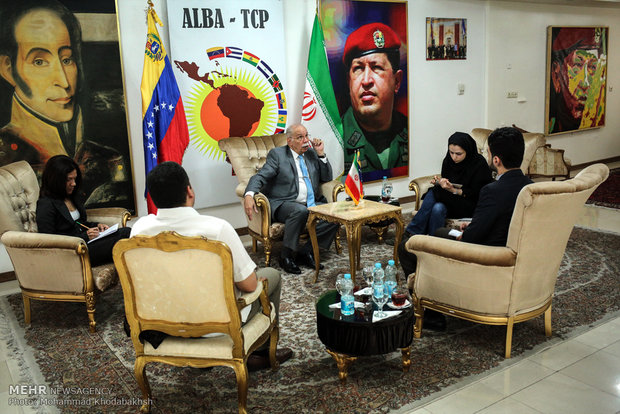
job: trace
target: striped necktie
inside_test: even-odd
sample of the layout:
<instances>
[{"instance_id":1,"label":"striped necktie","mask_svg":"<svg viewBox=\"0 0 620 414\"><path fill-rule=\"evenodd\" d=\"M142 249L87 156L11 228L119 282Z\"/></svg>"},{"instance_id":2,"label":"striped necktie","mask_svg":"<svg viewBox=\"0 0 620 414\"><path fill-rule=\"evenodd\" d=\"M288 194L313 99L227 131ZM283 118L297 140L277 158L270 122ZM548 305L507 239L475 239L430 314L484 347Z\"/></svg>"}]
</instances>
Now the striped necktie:
<instances>
[{"instance_id":1,"label":"striped necktie","mask_svg":"<svg viewBox=\"0 0 620 414\"><path fill-rule=\"evenodd\" d=\"M299 155L300 168L302 172L304 181L306 185L307 189L307 206L310 207L315 206L315 199L312 185L306 166L303 155Z\"/></svg>"}]
</instances>

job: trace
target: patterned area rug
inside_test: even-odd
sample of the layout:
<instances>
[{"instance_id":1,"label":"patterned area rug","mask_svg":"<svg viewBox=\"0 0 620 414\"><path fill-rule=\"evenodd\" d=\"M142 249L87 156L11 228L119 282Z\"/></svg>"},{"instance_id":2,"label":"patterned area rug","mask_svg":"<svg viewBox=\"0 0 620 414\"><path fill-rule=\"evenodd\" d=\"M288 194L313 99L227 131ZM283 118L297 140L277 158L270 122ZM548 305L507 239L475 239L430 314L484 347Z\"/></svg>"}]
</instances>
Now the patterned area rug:
<instances>
[{"instance_id":1,"label":"patterned area rug","mask_svg":"<svg viewBox=\"0 0 620 414\"><path fill-rule=\"evenodd\" d=\"M400 408L459 381L465 377L489 370L503 361L505 328L479 325L449 317L447 333L423 332L423 338L413 341L411 355L413 363L408 373L402 373L400 351L381 356L360 358L350 367L347 385L341 385L334 361L325 351L316 333L315 299L324 291L333 287L337 275L348 270L347 249L340 257L332 250L322 256L327 268L320 275L318 284L312 284L313 272L307 271L299 276L284 274L281 310L281 346L291 347L296 355L274 372L270 370L250 373L248 407L252 413L383 413ZM121 288L117 286L99 296L96 314L98 333L88 333L86 313L83 305L66 303L32 302L32 326L24 327L21 299L17 294L0 298L0 335L9 341L8 352L21 368L21 384L40 384L42 379L49 387L92 387L91 395L70 393L53 396L60 412L136 412L141 394L133 376L134 350L122 328L123 312ZM553 337L563 337L577 327L590 324L620 308L620 235L576 228L571 235L561 267L553 303ZM154 395L153 411L161 413L233 413L237 411L236 377L230 368L217 367L210 371L150 363L147 373ZM515 325L512 350L513 358L548 340L544 335L543 317ZM393 246L378 245L374 234L365 230L362 251L363 264L373 261L385 262L390 258ZM30 397L35 411L48 412L36 397ZM258 264L263 258L262 253L253 257Z\"/></svg>"},{"instance_id":2,"label":"patterned area rug","mask_svg":"<svg viewBox=\"0 0 620 414\"><path fill-rule=\"evenodd\" d=\"M620 168L617 168L610 171L608 179L604 182L595 190L586 203L601 206L620 209Z\"/></svg>"}]
</instances>

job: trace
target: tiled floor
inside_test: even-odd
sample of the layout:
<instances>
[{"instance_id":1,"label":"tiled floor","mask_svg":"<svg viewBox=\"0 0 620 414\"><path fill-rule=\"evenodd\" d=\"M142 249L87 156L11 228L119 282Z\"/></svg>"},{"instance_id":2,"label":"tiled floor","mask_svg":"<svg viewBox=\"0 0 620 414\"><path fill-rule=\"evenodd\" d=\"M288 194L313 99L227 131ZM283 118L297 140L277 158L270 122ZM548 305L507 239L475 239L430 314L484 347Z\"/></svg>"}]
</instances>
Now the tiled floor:
<instances>
[{"instance_id":1,"label":"tiled floor","mask_svg":"<svg viewBox=\"0 0 620 414\"><path fill-rule=\"evenodd\" d=\"M565 414L572 413L607 414L620 413L620 318L619 314L610 318L591 329L584 328L566 341L558 339L531 351L524 359L505 360L498 369L474 378L465 378L461 382L397 411L401 413L432 414L444 413L449 414L483 413L522 414L534 413ZM29 413L29 408L9 405L8 385L15 384L13 377L16 369L6 351L6 344L0 341L0 414ZM578 225L620 233L620 210L585 206ZM0 296L19 292L17 281L0 283ZM58 412L54 407L46 407L49 412Z\"/></svg>"}]
</instances>

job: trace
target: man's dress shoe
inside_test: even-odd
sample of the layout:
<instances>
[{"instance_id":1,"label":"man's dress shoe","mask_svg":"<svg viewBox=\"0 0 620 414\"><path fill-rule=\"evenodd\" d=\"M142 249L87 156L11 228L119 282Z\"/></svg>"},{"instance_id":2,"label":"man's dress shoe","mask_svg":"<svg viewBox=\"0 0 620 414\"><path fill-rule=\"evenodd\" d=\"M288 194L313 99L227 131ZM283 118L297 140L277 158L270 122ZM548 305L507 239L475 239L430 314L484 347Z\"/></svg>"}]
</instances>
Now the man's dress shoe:
<instances>
[{"instance_id":1,"label":"man's dress shoe","mask_svg":"<svg viewBox=\"0 0 620 414\"><path fill-rule=\"evenodd\" d=\"M259 351L256 351L249 356L248 355L247 363L248 371L255 371L268 368L270 367L270 363L269 359L268 350L263 350ZM278 348L276 351L276 360L281 364L291 358L294 352L289 348Z\"/></svg>"},{"instance_id":2,"label":"man's dress shoe","mask_svg":"<svg viewBox=\"0 0 620 414\"><path fill-rule=\"evenodd\" d=\"M309 268L314 269L316 268L316 264L314 258L312 254L308 252L303 253L299 252L297 256L296 261L298 263ZM318 268L322 270L324 267L321 263Z\"/></svg>"},{"instance_id":3,"label":"man's dress shoe","mask_svg":"<svg viewBox=\"0 0 620 414\"><path fill-rule=\"evenodd\" d=\"M281 268L287 273L297 274L301 274L301 270L297 265L293 259L289 257L284 257L286 258L280 258L280 259L279 263Z\"/></svg>"}]
</instances>

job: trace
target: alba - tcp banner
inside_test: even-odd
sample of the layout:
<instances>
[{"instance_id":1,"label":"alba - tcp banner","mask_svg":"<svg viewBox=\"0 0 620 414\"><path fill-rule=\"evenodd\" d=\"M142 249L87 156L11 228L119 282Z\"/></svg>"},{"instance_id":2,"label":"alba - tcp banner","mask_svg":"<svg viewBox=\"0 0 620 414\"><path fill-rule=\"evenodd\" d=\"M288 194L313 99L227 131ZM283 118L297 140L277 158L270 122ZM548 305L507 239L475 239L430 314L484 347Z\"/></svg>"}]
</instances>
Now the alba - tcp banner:
<instances>
[{"instance_id":1,"label":"alba - tcp banner","mask_svg":"<svg viewBox=\"0 0 620 414\"><path fill-rule=\"evenodd\" d=\"M284 131L287 123L287 111L282 0L168 0L168 25L172 63L185 107L191 142L183 161L196 193L196 208L228 204L239 200L234 191L239 181L231 174L231 167L218 147L218 140L228 137L267 135Z\"/></svg>"}]
</instances>

